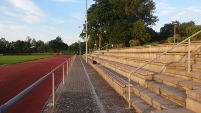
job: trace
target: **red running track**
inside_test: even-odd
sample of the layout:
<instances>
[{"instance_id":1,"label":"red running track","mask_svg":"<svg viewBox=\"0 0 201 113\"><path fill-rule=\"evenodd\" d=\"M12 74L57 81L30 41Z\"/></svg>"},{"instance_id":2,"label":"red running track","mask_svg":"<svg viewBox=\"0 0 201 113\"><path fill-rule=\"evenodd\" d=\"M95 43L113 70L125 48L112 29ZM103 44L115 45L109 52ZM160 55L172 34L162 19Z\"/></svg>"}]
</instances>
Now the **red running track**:
<instances>
[{"instance_id":1,"label":"red running track","mask_svg":"<svg viewBox=\"0 0 201 113\"><path fill-rule=\"evenodd\" d=\"M54 57L37 60L33 61L29 61L27 62L14 64L10 65L0 66L0 106L2 105L25 89L38 80L55 68L63 62L70 58L72 56L54 56ZM33 89L28 93L20 100L6 112L10 113L39 113L45 104L52 93L52 76L49 76L49 77ZM62 65L55 73L55 85L59 83L59 82L62 78ZM66 70L66 64L65 66L65 72Z\"/></svg>"}]
</instances>

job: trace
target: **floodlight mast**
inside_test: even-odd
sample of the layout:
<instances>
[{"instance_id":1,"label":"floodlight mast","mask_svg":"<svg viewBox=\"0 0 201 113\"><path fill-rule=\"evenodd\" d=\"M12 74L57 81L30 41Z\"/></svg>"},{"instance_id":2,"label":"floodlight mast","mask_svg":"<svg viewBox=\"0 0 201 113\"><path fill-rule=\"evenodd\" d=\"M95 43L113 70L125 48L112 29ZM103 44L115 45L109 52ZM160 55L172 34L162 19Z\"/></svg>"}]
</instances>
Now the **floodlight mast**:
<instances>
[{"instance_id":1,"label":"floodlight mast","mask_svg":"<svg viewBox=\"0 0 201 113\"><path fill-rule=\"evenodd\" d=\"M88 23L87 20L88 22L87 17L87 0L86 1L86 24L85 22L86 26L86 35L85 39L86 43L86 63L88 63L88 48L87 50L88 46L87 44L88 38L88 36L87 32L88 34L87 23Z\"/></svg>"}]
</instances>

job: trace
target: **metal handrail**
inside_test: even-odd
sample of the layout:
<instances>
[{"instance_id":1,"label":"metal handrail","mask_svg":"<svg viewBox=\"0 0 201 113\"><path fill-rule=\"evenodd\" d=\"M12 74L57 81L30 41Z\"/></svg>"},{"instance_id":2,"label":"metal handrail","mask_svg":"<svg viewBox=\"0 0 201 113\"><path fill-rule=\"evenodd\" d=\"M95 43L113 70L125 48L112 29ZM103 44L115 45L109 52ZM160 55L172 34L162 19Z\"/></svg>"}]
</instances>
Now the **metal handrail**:
<instances>
[{"instance_id":1,"label":"metal handrail","mask_svg":"<svg viewBox=\"0 0 201 113\"><path fill-rule=\"evenodd\" d=\"M52 74L54 78L54 73L55 71L66 63L67 63L67 75L68 73L69 63L70 61L70 65L71 67L73 60L74 62L75 56L73 56L71 60L71 58L65 61L58 66L47 74L37 81L21 92L17 95L1 106L0 107L0 113L5 113L6 111L7 110L18 101L23 97L30 91L42 82L48 77L52 75L50 74ZM54 86L53 88L53 94L54 92ZM54 103L54 98L53 100L53 105ZM54 97L54 94L53 95Z\"/></svg>"},{"instance_id":2,"label":"metal handrail","mask_svg":"<svg viewBox=\"0 0 201 113\"><path fill-rule=\"evenodd\" d=\"M184 40L179 43L178 43L171 48L167 50L160 54L156 57L143 64L139 67L131 71L128 76L129 88L129 109L131 106L131 94L130 96L131 90L131 82L130 84L131 78L131 74L142 68L148 64L152 62L163 55L172 50L186 41L189 40L188 43L188 47L189 45L188 50L188 72L190 72L190 39L200 33L201 33L201 30L197 32Z\"/></svg>"}]
</instances>

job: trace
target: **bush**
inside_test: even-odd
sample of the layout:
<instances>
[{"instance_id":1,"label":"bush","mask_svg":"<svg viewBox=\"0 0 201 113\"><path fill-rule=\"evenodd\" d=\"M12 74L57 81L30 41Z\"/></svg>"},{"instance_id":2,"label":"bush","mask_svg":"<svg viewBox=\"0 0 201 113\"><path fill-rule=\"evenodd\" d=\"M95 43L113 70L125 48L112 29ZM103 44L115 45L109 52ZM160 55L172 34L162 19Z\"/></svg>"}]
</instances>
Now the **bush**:
<instances>
[{"instance_id":1,"label":"bush","mask_svg":"<svg viewBox=\"0 0 201 113\"><path fill-rule=\"evenodd\" d=\"M167 39L167 43L173 43L174 42L174 38L172 37L168 37Z\"/></svg>"},{"instance_id":2,"label":"bush","mask_svg":"<svg viewBox=\"0 0 201 113\"><path fill-rule=\"evenodd\" d=\"M135 46L139 46L140 45L140 41L138 40L131 40L129 41L130 47Z\"/></svg>"},{"instance_id":3,"label":"bush","mask_svg":"<svg viewBox=\"0 0 201 113\"><path fill-rule=\"evenodd\" d=\"M118 48L122 48L126 46L122 43L123 44L118 44Z\"/></svg>"}]
</instances>

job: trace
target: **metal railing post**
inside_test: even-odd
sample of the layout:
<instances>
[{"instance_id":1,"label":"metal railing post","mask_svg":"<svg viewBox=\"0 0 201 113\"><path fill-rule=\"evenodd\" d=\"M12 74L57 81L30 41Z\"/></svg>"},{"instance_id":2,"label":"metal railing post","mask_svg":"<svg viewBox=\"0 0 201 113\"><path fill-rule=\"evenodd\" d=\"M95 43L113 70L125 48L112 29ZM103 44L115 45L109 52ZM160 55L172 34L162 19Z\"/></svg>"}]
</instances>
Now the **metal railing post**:
<instances>
[{"instance_id":1,"label":"metal railing post","mask_svg":"<svg viewBox=\"0 0 201 113\"><path fill-rule=\"evenodd\" d=\"M71 68L73 63L73 58L71 58Z\"/></svg>"},{"instance_id":2,"label":"metal railing post","mask_svg":"<svg viewBox=\"0 0 201 113\"><path fill-rule=\"evenodd\" d=\"M69 69L71 66L71 57L69 60Z\"/></svg>"},{"instance_id":3,"label":"metal railing post","mask_svg":"<svg viewBox=\"0 0 201 113\"><path fill-rule=\"evenodd\" d=\"M52 103L53 102L52 104L54 107L55 103L55 70L52 74L52 101L53 99Z\"/></svg>"},{"instance_id":4,"label":"metal railing post","mask_svg":"<svg viewBox=\"0 0 201 113\"><path fill-rule=\"evenodd\" d=\"M190 59L190 38L188 41L188 73L190 73L191 69L190 62L191 64Z\"/></svg>"},{"instance_id":5,"label":"metal railing post","mask_svg":"<svg viewBox=\"0 0 201 113\"><path fill-rule=\"evenodd\" d=\"M64 79L65 75L64 70L64 63L63 66L63 85L64 83Z\"/></svg>"},{"instance_id":6,"label":"metal railing post","mask_svg":"<svg viewBox=\"0 0 201 113\"><path fill-rule=\"evenodd\" d=\"M131 74L129 74L129 80L128 78L129 84L129 107L127 108L131 108L131 86L130 82L131 78Z\"/></svg>"},{"instance_id":7,"label":"metal railing post","mask_svg":"<svg viewBox=\"0 0 201 113\"><path fill-rule=\"evenodd\" d=\"M68 59L66 64L67 66L67 72L66 72L68 76Z\"/></svg>"}]
</instances>

